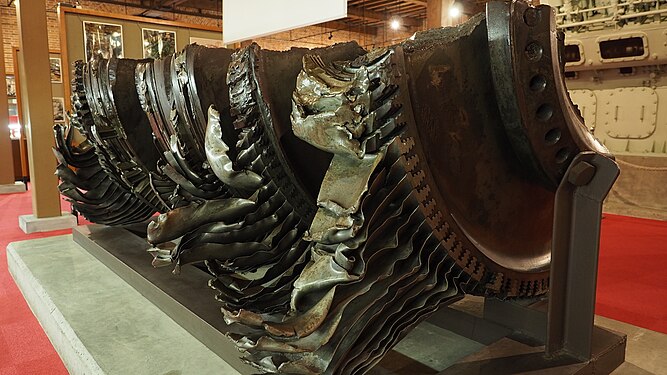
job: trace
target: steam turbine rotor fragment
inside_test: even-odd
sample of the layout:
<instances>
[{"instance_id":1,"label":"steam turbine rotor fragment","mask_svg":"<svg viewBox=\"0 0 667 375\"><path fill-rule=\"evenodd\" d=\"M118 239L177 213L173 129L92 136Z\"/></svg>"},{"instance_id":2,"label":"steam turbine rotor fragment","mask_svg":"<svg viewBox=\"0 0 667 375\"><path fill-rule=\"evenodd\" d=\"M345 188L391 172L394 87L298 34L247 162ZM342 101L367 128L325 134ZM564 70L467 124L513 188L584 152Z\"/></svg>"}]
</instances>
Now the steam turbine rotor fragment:
<instances>
[{"instance_id":1,"label":"steam turbine rotor fragment","mask_svg":"<svg viewBox=\"0 0 667 375\"><path fill-rule=\"evenodd\" d=\"M243 354L244 361L267 373L302 374L365 374L416 325L442 306L469 294L507 298L534 297L548 292L555 191L575 156L585 151L611 157L585 128L565 89L559 55L562 44L549 6L532 7L522 2L491 2L486 10L460 26L424 31L397 45L366 51L353 42L311 50L269 51L256 44L237 50L192 45L162 60L116 59L77 63L73 85L75 114L70 128L56 127L58 169L61 192L91 221L115 226L143 221L160 212L148 225L147 240L156 247L173 240L175 245L154 250L156 264L171 264L175 271L190 264L207 270L228 332Z\"/></svg>"}]
</instances>

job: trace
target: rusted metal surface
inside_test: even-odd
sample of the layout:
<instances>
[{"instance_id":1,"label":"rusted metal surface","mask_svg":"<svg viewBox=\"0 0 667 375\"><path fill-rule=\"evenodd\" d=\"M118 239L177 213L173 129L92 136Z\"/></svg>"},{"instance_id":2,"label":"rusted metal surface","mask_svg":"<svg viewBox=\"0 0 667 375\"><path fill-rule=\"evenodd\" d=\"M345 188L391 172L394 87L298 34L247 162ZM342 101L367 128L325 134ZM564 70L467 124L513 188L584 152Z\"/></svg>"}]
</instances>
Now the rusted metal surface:
<instances>
[{"instance_id":1,"label":"rusted metal surface","mask_svg":"<svg viewBox=\"0 0 667 375\"><path fill-rule=\"evenodd\" d=\"M207 268L231 337L245 354L244 359L264 372L298 374L363 374L379 361L409 330L442 305L456 300L466 293L507 298L536 296L548 291L555 193L575 155L587 152L607 158L607 151L589 134L564 90L558 51L562 46L549 7L530 7L522 3L493 3L482 13L459 27L426 31L392 47L366 52L353 42L315 50L266 51L254 44L237 51L192 46L163 60L110 60L78 65L75 126L88 140L77 146L59 129L60 189L93 220L116 225L146 218L158 210L162 214L148 228L147 239L156 246L154 265L173 264L176 272L189 263ZM83 182L88 172L108 190ZM93 208L109 206L108 216ZM179 240L173 248L161 243ZM106 203L115 196L120 202Z\"/></svg>"}]
</instances>

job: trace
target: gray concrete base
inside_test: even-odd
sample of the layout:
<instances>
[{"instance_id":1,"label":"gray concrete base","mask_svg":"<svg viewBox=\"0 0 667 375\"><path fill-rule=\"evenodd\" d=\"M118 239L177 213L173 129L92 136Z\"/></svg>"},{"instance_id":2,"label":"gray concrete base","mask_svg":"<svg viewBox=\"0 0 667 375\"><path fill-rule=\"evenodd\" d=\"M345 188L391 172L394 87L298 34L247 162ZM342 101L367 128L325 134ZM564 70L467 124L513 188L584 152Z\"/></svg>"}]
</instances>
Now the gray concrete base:
<instances>
[{"instance_id":1,"label":"gray concrete base","mask_svg":"<svg viewBox=\"0 0 667 375\"><path fill-rule=\"evenodd\" d=\"M6 194L21 193L27 191L27 190L26 186L24 182L16 182L13 184L1 184L0 187L0 194Z\"/></svg>"},{"instance_id":2,"label":"gray concrete base","mask_svg":"<svg viewBox=\"0 0 667 375\"><path fill-rule=\"evenodd\" d=\"M96 259L72 241L71 235L66 235L11 243L7 248L7 254L9 270L31 308L71 374L216 374L235 375L239 373L207 348Z\"/></svg>"},{"instance_id":3,"label":"gray concrete base","mask_svg":"<svg viewBox=\"0 0 667 375\"><path fill-rule=\"evenodd\" d=\"M233 348L233 360L223 360L221 355L204 344L191 326L176 323L156 301L159 291L136 287L136 279L143 276L131 269L119 276L109 268L108 262L97 258L72 240L72 235L11 243L7 249L9 270L71 374L205 374L248 375L256 372L246 366L239 366L240 353ZM602 354L595 363L562 363L543 356L543 346L520 335L516 338L506 329L483 318L482 298L470 297L440 311L409 333L368 375L460 374L475 373L516 373L527 370L531 373L550 374L575 374L610 373L619 363L602 362L602 357L616 352L621 360L623 352L619 345L611 346L602 341L594 341L594 352ZM198 299L211 298L210 293L199 295L197 285L185 283L183 279L172 275L174 282L183 282ZM120 248L127 245L122 235L110 227ZM104 236L100 233L90 233L89 239L102 242ZM129 249L144 254L145 248L138 242ZM617 343L618 336L607 331L603 333ZM664 348L659 339L650 343L657 348ZM217 331L212 320L207 330ZM152 271L169 273L169 269L160 268ZM146 255L146 263L150 263L150 256ZM222 322L222 314L216 314Z\"/></svg>"},{"instance_id":4,"label":"gray concrete base","mask_svg":"<svg viewBox=\"0 0 667 375\"><path fill-rule=\"evenodd\" d=\"M27 234L38 232L44 232L56 230L72 228L77 226L77 220L75 216L66 212L62 212L62 215L57 217L37 218L33 214L19 216L19 227Z\"/></svg>"},{"instance_id":5,"label":"gray concrete base","mask_svg":"<svg viewBox=\"0 0 667 375\"><path fill-rule=\"evenodd\" d=\"M70 235L10 243L7 249L8 267L28 303L71 374L202 374L247 375L257 373L251 367L238 365L240 354L234 347L236 362L233 366L194 337L188 330L177 323L150 301L155 296L144 296L87 251L73 241ZM369 375L435 374L459 360L485 346L424 321L395 347ZM156 268L156 273L169 270Z\"/></svg>"},{"instance_id":6,"label":"gray concrete base","mask_svg":"<svg viewBox=\"0 0 667 375\"><path fill-rule=\"evenodd\" d=\"M138 291L156 306L199 340L211 350L242 373L254 374L256 371L249 369L238 360L239 354L235 347L225 337L228 331L218 305L213 302L215 293L207 286L210 275L192 266L182 268L177 278L172 274L171 267L155 268L151 266L152 256L146 251L150 246L144 239L122 228L97 225L78 226L73 231L73 240ZM427 322L423 322L411 332L371 371L370 375L411 374L434 374L454 364L457 360L483 348L483 344Z\"/></svg>"},{"instance_id":7,"label":"gray concrete base","mask_svg":"<svg viewBox=\"0 0 667 375\"><path fill-rule=\"evenodd\" d=\"M257 372L239 360L240 355L237 348L226 336L229 329L222 316L219 303L214 302L215 291L207 285L212 276L193 266L184 267L178 276L173 275L171 267L156 268L151 265L153 257L148 251L150 247L146 240L123 228L98 225L88 225L74 228L72 232L73 241L131 286L161 311L182 327L224 361L243 374L251 374Z\"/></svg>"}]
</instances>

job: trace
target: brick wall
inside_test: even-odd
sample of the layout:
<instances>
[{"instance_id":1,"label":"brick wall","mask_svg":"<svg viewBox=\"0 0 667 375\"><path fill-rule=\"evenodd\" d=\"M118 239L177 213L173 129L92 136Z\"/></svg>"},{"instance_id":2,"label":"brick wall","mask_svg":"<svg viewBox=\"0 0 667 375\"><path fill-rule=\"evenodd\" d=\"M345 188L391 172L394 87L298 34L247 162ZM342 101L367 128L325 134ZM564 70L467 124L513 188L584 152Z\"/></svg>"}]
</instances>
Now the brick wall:
<instances>
[{"instance_id":1,"label":"brick wall","mask_svg":"<svg viewBox=\"0 0 667 375\"><path fill-rule=\"evenodd\" d=\"M13 74L14 70L13 49L19 46L19 38L16 14L16 10L14 6L6 6L7 1L2 1L2 5L0 5L0 15L2 27L6 68L8 74ZM57 4L66 1L56 0L45 0L47 5L47 21L49 44L50 50L60 50L60 34L57 10ZM144 11L144 9L108 4L99 3L89 0L78 0L78 3L85 9L91 9L115 14L138 15ZM221 27L222 21L210 18L173 14L173 20L194 24L207 25L211 25Z\"/></svg>"},{"instance_id":2,"label":"brick wall","mask_svg":"<svg viewBox=\"0 0 667 375\"><path fill-rule=\"evenodd\" d=\"M356 41L365 48L381 47L395 43L410 36L410 32L398 32L381 29L374 35L367 34L329 28L322 26L310 26L272 35L254 40L263 48L278 50L286 50L292 47L301 47L314 48L352 40ZM0 8L0 20L3 33L4 53L7 74L14 74L13 49L19 46L16 12L14 6L6 6L7 1L2 1ZM47 19L49 46L51 50L60 50L60 33L57 12L57 4L63 1L55 0L45 0L47 4ZM89 0L77 0L84 9L92 9L117 14L140 15L145 9L116 5L99 3ZM187 23L221 27L222 20L186 15L172 14L172 19Z\"/></svg>"}]
</instances>

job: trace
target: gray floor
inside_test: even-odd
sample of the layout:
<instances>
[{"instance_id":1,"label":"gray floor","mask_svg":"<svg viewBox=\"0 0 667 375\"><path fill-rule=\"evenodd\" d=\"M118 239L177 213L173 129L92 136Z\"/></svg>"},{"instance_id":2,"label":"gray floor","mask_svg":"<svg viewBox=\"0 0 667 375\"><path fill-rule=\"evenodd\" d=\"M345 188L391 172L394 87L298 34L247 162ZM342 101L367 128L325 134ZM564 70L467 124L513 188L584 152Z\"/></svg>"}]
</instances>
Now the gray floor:
<instances>
[{"instance_id":1,"label":"gray floor","mask_svg":"<svg viewBox=\"0 0 667 375\"><path fill-rule=\"evenodd\" d=\"M455 363L459 360L481 349L484 345L436 326L427 322L423 322L412 331L400 342L394 348L394 350L404 355L437 371L441 371Z\"/></svg>"},{"instance_id":2,"label":"gray floor","mask_svg":"<svg viewBox=\"0 0 667 375\"><path fill-rule=\"evenodd\" d=\"M633 375L650 374L667 375L667 335L600 316L596 316L595 323L600 326L619 332L627 334L626 362L612 373L616 375L629 374Z\"/></svg>"},{"instance_id":3,"label":"gray floor","mask_svg":"<svg viewBox=\"0 0 667 375\"><path fill-rule=\"evenodd\" d=\"M111 271L71 240L71 236L59 236L10 244L7 253L10 270L35 313L72 374L84 373L133 374L240 374L208 349ZM411 368L410 361L434 374L484 347L479 343L425 322L419 326L396 346L394 358L404 358L407 368ZM596 324L628 335L626 362L614 374L667 374L667 335L651 331L602 317L596 317ZM409 373L403 370L394 372L377 372L378 374ZM246 367L241 373L252 373Z\"/></svg>"}]
</instances>

